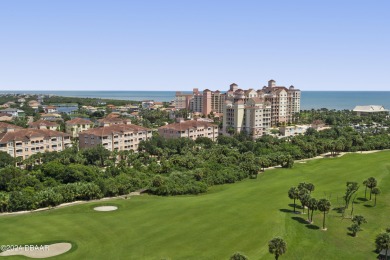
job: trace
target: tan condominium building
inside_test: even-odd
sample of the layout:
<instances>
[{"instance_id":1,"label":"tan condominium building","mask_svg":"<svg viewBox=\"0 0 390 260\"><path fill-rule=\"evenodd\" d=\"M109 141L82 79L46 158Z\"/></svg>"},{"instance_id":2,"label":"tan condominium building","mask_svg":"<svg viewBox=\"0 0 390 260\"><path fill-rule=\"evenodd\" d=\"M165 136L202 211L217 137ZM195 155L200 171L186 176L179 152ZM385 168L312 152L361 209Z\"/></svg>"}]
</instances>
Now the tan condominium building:
<instances>
[{"instance_id":1,"label":"tan condominium building","mask_svg":"<svg viewBox=\"0 0 390 260\"><path fill-rule=\"evenodd\" d=\"M65 122L66 127L66 133L70 134L72 138L74 138L78 137L80 132L85 131L93 127L93 122L89 120L81 118L75 118L71 120Z\"/></svg>"},{"instance_id":2,"label":"tan condominium building","mask_svg":"<svg viewBox=\"0 0 390 260\"><path fill-rule=\"evenodd\" d=\"M207 115L211 113L211 112L216 113L222 113L223 109L223 105L225 98L225 94L218 91L212 91L207 89L201 92L195 87L192 94L184 94L181 92L176 92L175 105L177 109L187 109L193 112L201 113Z\"/></svg>"},{"instance_id":3,"label":"tan condominium building","mask_svg":"<svg viewBox=\"0 0 390 260\"><path fill-rule=\"evenodd\" d=\"M199 137L206 137L212 139L214 142L218 136L218 126L214 124L207 122L201 121L192 120L186 121L166 125L159 128L158 131L161 136L165 138L178 138L182 137L189 138L195 141Z\"/></svg>"},{"instance_id":4,"label":"tan condominium building","mask_svg":"<svg viewBox=\"0 0 390 260\"><path fill-rule=\"evenodd\" d=\"M152 130L139 126L131 124L116 124L112 125L103 127L93 128L79 133L79 144L80 148L89 148L94 147L100 144L101 145L108 150L112 151L129 150L137 151L139 144L141 141L150 139L152 135Z\"/></svg>"},{"instance_id":5,"label":"tan condominium building","mask_svg":"<svg viewBox=\"0 0 390 260\"><path fill-rule=\"evenodd\" d=\"M46 129L56 131L60 130L59 129L59 124L56 123L51 121L41 120L37 120L39 121L29 123L29 128L38 129Z\"/></svg>"},{"instance_id":6,"label":"tan condominium building","mask_svg":"<svg viewBox=\"0 0 390 260\"><path fill-rule=\"evenodd\" d=\"M255 139L265 134L271 125L271 105L263 99L257 97L253 97L245 101L243 99L234 101L230 100L225 101L223 121L223 125L222 134L228 134L244 132L251 136Z\"/></svg>"},{"instance_id":7,"label":"tan condominium building","mask_svg":"<svg viewBox=\"0 0 390 260\"><path fill-rule=\"evenodd\" d=\"M41 152L41 153L45 152L62 151L71 144L70 136L64 133L56 131L44 129L10 129L12 130L0 134L0 151L4 151L13 157L20 157L25 159L36 153Z\"/></svg>"}]
</instances>

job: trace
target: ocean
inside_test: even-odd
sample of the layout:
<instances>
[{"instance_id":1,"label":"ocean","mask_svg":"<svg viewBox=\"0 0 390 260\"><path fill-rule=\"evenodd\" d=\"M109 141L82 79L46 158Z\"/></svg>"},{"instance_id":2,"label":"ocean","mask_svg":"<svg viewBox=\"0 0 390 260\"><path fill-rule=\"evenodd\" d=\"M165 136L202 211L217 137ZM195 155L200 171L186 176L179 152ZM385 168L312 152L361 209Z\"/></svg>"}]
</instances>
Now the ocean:
<instances>
[{"instance_id":1,"label":"ocean","mask_svg":"<svg viewBox=\"0 0 390 260\"><path fill-rule=\"evenodd\" d=\"M301 102L301 109L306 110L323 108L340 110L345 109L351 110L357 105L383 105L385 108L390 109L390 91L302 91ZM175 96L175 91L2 91L1 89L0 94L12 93L27 94L48 94L71 97L81 97L114 99L140 101L145 100L152 100L161 102L174 100ZM182 91L185 93L193 93L190 91Z\"/></svg>"}]
</instances>

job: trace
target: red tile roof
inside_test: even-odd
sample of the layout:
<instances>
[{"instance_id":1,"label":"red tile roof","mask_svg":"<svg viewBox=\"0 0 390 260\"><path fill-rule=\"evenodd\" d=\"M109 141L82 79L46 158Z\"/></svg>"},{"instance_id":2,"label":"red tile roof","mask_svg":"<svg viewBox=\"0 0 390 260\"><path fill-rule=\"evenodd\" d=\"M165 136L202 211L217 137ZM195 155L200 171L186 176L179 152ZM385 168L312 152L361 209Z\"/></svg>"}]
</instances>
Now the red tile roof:
<instances>
[{"instance_id":1,"label":"red tile roof","mask_svg":"<svg viewBox=\"0 0 390 260\"><path fill-rule=\"evenodd\" d=\"M145 128L137 125L131 124L132 125L122 124L117 124L115 125L107 126L103 127L93 128L79 133L79 135L87 135L104 136L113 134L117 133L134 132L147 131L151 131L151 129Z\"/></svg>"},{"instance_id":2,"label":"red tile roof","mask_svg":"<svg viewBox=\"0 0 390 260\"><path fill-rule=\"evenodd\" d=\"M27 141L35 137L42 137L46 139L53 137L69 137L70 135L57 131L50 130L44 129L22 129L17 131L11 132L1 133L0 136L0 143L5 143L11 141Z\"/></svg>"},{"instance_id":3,"label":"red tile roof","mask_svg":"<svg viewBox=\"0 0 390 260\"><path fill-rule=\"evenodd\" d=\"M89 124L87 125L92 124L93 124L93 122L89 120L81 118L74 118L74 119L67 121L66 122L67 125L78 125L78 124L82 125Z\"/></svg>"},{"instance_id":4,"label":"red tile roof","mask_svg":"<svg viewBox=\"0 0 390 260\"><path fill-rule=\"evenodd\" d=\"M45 120L37 120L39 121L29 123L29 127L36 127L43 126L56 127L60 126L57 123Z\"/></svg>"}]
</instances>

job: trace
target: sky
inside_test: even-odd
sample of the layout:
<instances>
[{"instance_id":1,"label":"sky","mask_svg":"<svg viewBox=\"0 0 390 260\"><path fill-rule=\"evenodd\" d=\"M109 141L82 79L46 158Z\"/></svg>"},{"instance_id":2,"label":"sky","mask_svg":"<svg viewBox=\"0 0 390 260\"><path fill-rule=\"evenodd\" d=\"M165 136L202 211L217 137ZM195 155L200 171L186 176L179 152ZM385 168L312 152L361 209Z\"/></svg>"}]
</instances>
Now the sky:
<instances>
[{"instance_id":1,"label":"sky","mask_svg":"<svg viewBox=\"0 0 390 260\"><path fill-rule=\"evenodd\" d=\"M227 90L229 85L234 82L242 88L260 88L273 78L278 85L288 86L292 85L304 91L330 90L390 91L390 15L390 1L344 0L309 1L297 0L250 1L208 0L153 1L87 0L2 0L0 4L0 90L189 90L193 88L218 90Z\"/></svg>"}]
</instances>

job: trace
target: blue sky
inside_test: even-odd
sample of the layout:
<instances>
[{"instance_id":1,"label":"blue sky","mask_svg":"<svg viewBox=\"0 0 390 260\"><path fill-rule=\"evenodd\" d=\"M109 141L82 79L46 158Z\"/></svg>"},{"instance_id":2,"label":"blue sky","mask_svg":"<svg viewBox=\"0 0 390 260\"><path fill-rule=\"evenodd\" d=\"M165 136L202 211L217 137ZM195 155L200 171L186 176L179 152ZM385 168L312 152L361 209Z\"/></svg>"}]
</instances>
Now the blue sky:
<instances>
[{"instance_id":1,"label":"blue sky","mask_svg":"<svg viewBox=\"0 0 390 260\"><path fill-rule=\"evenodd\" d=\"M171 1L67 0L5 0L0 2L0 90L191 90L193 87L226 90L231 82L236 82L241 88L261 88L271 77L280 85L292 85L303 90L390 90L390 15L390 1L345 0L309 1L291 0L279 1L200 1Z\"/></svg>"}]
</instances>

